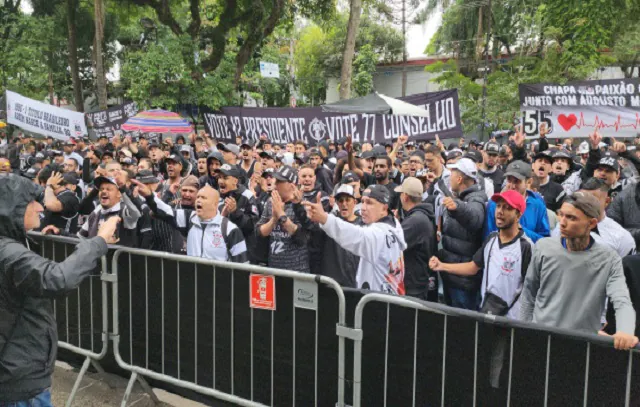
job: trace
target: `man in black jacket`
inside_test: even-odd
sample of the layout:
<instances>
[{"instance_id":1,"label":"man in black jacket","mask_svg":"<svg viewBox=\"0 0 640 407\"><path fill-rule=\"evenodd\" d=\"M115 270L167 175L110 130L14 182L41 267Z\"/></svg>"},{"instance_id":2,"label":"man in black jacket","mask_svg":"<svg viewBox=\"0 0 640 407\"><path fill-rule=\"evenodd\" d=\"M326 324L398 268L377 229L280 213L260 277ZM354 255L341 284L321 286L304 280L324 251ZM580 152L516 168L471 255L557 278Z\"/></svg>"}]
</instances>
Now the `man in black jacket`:
<instances>
[{"instance_id":1,"label":"man in black jacket","mask_svg":"<svg viewBox=\"0 0 640 407\"><path fill-rule=\"evenodd\" d=\"M483 225L486 212L487 197L477 184L477 170L475 165L470 159L464 158L449 167L451 174L450 180L451 190L455 193L456 197L445 197L442 201L443 212L442 235L442 245L443 249L439 251L438 258L445 263L458 263L469 262L482 244ZM478 308L480 300L479 292L480 288L481 276L466 277L446 274L441 274L443 281L445 302L449 305L460 308L474 310Z\"/></svg>"},{"instance_id":2,"label":"man in black jacket","mask_svg":"<svg viewBox=\"0 0 640 407\"><path fill-rule=\"evenodd\" d=\"M405 271L404 284L407 295L433 302L438 302L438 282L436 274L430 270L428 264L430 257L434 255L437 250L437 245L434 222L435 216L434 210L431 204L422 203L423 186L421 181L414 177L410 177L404 180L403 184L394 191L400 193L400 202L405 215L402 226L407 247L404 251Z\"/></svg>"},{"instance_id":3,"label":"man in black jacket","mask_svg":"<svg viewBox=\"0 0 640 407\"><path fill-rule=\"evenodd\" d=\"M549 150L543 150L545 151L540 151L534 156L532 168L534 176L538 178L540 184L538 188L538 191L544 199L547 209L556 212L560 207L566 194L562 186L551 179L550 173L552 168L553 162L552 152Z\"/></svg>"},{"instance_id":4,"label":"man in black jacket","mask_svg":"<svg viewBox=\"0 0 640 407\"><path fill-rule=\"evenodd\" d=\"M57 334L51 298L65 294L76 288L95 268L99 258L107 253L107 243L111 243L120 218L114 217L103 223L95 238L81 241L74 252L61 264L43 258L26 247L26 231L40 227L39 213L44 209L36 200L36 185L24 178L14 175L1 175L0 180L0 196L4 197L0 208L0 401L0 405L17 403L27 405L52 406L50 393L51 379L55 364L57 349Z\"/></svg>"}]
</instances>

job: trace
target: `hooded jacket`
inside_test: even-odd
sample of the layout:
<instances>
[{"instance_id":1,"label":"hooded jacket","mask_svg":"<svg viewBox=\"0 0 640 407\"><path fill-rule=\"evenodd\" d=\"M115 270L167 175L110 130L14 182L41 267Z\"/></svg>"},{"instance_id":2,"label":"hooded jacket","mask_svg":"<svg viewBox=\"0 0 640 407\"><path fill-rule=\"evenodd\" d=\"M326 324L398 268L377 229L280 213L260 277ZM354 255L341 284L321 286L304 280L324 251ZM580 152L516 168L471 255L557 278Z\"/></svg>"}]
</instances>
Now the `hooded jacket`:
<instances>
[{"instance_id":1,"label":"hooded jacket","mask_svg":"<svg viewBox=\"0 0 640 407\"><path fill-rule=\"evenodd\" d=\"M524 215L520 219L520 224L526 235L531 239L533 243L537 242L540 238L550 236L550 229L546 206L542 197L534 192L527 190L526 203L526 207ZM490 233L498 230L496 225L495 218L496 203L492 201L487 205L487 210L486 225L484 235L485 239Z\"/></svg>"},{"instance_id":2,"label":"hooded jacket","mask_svg":"<svg viewBox=\"0 0 640 407\"><path fill-rule=\"evenodd\" d=\"M325 224L320 226L330 238L334 239L342 248L360 257L356 278L357 288L401 295L405 295L404 278L405 270L403 252L407 247L404 237L404 233L399 222L391 216L387 216L374 223L361 227L350 223L330 214Z\"/></svg>"},{"instance_id":3,"label":"hooded jacket","mask_svg":"<svg viewBox=\"0 0 640 407\"><path fill-rule=\"evenodd\" d=\"M631 233L636 243L636 247L640 249L640 184L635 185L625 189L622 193L618 194L611 203L606 210L607 216L614 220Z\"/></svg>"},{"instance_id":4,"label":"hooded jacket","mask_svg":"<svg viewBox=\"0 0 640 407\"><path fill-rule=\"evenodd\" d=\"M457 204L457 209L453 211L446 210L443 206L442 239L442 248L438 256L441 261L448 263L459 263L471 261L473 256L482 244L482 234L485 215L487 196L481 189L479 185L475 184L461 192L455 200ZM460 276L441 272L441 277L453 287L468 290L478 289L481 279L481 273L474 276Z\"/></svg>"},{"instance_id":5,"label":"hooded jacket","mask_svg":"<svg viewBox=\"0 0 640 407\"><path fill-rule=\"evenodd\" d=\"M405 287L408 294L412 294L425 291L429 285L429 279L436 276L428 267L429 259L437 252L437 245L434 222L435 216L433 205L424 203L417 205L406 213L402 222L402 226L407 247L404 252L405 266Z\"/></svg>"},{"instance_id":6,"label":"hooded jacket","mask_svg":"<svg viewBox=\"0 0 640 407\"><path fill-rule=\"evenodd\" d=\"M26 247L26 232L24 228L24 216L27 205L36 198L37 191L34 184L24 178L14 175L1 175L0 180L0 194L3 198L0 207L0 403L29 400L50 386L57 350L57 334L51 297L62 295L74 289L95 269L98 259L107 253L107 245L101 237L79 242L75 252L60 264L43 258Z\"/></svg>"},{"instance_id":7,"label":"hooded jacket","mask_svg":"<svg viewBox=\"0 0 640 407\"><path fill-rule=\"evenodd\" d=\"M228 197L233 197L236 201L236 210L228 215L228 219L240 228L244 236L246 243L248 255L251 263L256 264L259 259L254 253L256 246L255 226L259 220L259 212L257 202L252 193L242 185L238 185L237 189L221 195L218 210L221 214L225 204L224 200Z\"/></svg>"}]
</instances>

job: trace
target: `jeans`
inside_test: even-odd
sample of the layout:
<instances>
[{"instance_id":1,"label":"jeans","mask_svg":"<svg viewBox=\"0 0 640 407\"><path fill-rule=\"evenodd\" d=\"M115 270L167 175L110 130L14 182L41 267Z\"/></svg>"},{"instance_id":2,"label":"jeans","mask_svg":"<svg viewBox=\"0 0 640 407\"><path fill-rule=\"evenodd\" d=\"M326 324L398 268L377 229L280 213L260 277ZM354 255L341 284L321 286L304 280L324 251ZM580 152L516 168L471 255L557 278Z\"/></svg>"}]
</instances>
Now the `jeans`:
<instances>
[{"instance_id":1,"label":"jeans","mask_svg":"<svg viewBox=\"0 0 640 407\"><path fill-rule=\"evenodd\" d=\"M6 403L0 402L0 407L53 407L53 404L51 402L51 394L50 389L47 389L35 397L29 400L16 402L12 402Z\"/></svg>"},{"instance_id":2,"label":"jeans","mask_svg":"<svg viewBox=\"0 0 640 407\"><path fill-rule=\"evenodd\" d=\"M444 291L444 295L446 304L453 307L470 310L477 311L480 305L480 295L478 291L469 291L453 287L449 287L445 284Z\"/></svg>"}]
</instances>

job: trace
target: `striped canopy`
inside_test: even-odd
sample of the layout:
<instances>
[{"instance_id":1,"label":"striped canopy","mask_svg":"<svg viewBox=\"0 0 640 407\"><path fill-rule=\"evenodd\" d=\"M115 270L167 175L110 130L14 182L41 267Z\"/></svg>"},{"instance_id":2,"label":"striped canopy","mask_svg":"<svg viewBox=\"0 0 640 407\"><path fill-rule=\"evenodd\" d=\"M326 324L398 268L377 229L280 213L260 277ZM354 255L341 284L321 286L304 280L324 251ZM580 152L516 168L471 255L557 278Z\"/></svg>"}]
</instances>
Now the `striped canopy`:
<instances>
[{"instance_id":1,"label":"striped canopy","mask_svg":"<svg viewBox=\"0 0 640 407\"><path fill-rule=\"evenodd\" d=\"M154 109L141 112L127 120L120 128L125 131L138 131L146 133L154 132L155 133L189 133L193 132L193 127L188 121L182 118L179 114L159 109Z\"/></svg>"}]
</instances>

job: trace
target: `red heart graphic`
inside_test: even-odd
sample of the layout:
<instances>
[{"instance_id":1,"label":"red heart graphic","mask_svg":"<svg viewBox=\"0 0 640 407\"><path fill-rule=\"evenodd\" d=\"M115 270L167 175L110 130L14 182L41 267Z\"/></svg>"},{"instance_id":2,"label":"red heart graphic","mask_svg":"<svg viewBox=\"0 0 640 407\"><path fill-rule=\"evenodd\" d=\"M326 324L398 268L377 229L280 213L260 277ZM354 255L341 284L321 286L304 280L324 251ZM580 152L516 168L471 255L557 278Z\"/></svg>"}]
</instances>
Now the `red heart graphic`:
<instances>
[{"instance_id":1,"label":"red heart graphic","mask_svg":"<svg viewBox=\"0 0 640 407\"><path fill-rule=\"evenodd\" d=\"M575 114L571 114L568 116L563 115L565 114L560 114L557 119L559 124L563 127L565 131L569 131L577 122L577 118Z\"/></svg>"}]
</instances>

